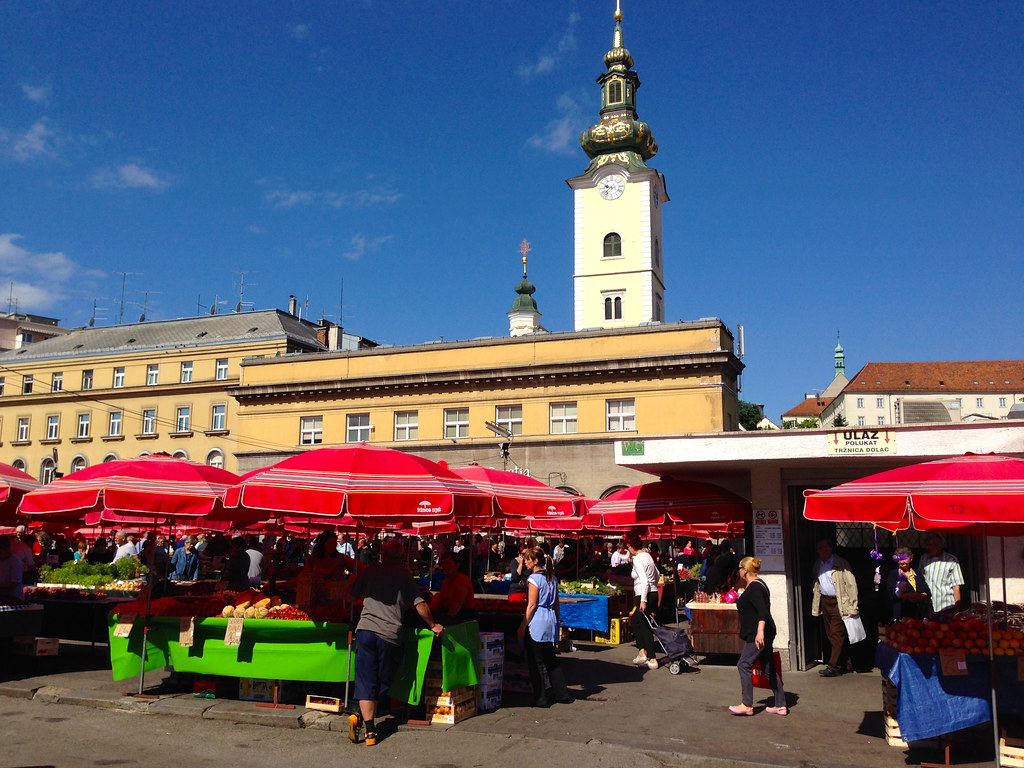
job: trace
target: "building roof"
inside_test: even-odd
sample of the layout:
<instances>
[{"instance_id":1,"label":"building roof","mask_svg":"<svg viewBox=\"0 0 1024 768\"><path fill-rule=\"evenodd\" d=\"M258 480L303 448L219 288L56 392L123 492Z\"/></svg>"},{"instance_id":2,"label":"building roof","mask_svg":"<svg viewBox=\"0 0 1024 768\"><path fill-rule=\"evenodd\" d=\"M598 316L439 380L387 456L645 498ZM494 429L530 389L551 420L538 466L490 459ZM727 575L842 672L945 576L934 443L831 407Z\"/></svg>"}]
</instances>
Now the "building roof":
<instances>
[{"instance_id":1,"label":"building roof","mask_svg":"<svg viewBox=\"0 0 1024 768\"><path fill-rule=\"evenodd\" d=\"M991 361L890 362L866 364L859 372L852 377L843 392L906 392L927 393L956 392L1004 392L1011 393L1024 391L1024 360L997 360Z\"/></svg>"},{"instance_id":2,"label":"building roof","mask_svg":"<svg viewBox=\"0 0 1024 768\"><path fill-rule=\"evenodd\" d=\"M234 342L286 339L312 351L321 351L327 348L317 339L317 325L277 309L99 327L76 329L67 334L47 339L19 349L0 353L0 361L13 362L33 359L38 360L174 348L206 346Z\"/></svg>"},{"instance_id":3,"label":"building roof","mask_svg":"<svg viewBox=\"0 0 1024 768\"><path fill-rule=\"evenodd\" d=\"M818 397L809 397L796 406L782 414L783 418L816 418L820 416L825 409L833 402L834 398Z\"/></svg>"}]
</instances>

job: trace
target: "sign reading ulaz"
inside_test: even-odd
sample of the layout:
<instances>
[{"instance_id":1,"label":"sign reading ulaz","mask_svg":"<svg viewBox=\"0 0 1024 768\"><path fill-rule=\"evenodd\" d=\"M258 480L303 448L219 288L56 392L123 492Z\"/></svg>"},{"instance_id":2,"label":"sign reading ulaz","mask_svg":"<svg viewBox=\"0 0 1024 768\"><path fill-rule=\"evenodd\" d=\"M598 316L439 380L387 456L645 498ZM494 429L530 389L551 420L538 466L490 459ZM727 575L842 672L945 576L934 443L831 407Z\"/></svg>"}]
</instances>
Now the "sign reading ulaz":
<instances>
[{"instance_id":1,"label":"sign reading ulaz","mask_svg":"<svg viewBox=\"0 0 1024 768\"><path fill-rule=\"evenodd\" d=\"M874 455L897 454L895 433L885 429L850 429L831 432L827 434L828 453L832 455Z\"/></svg>"}]
</instances>

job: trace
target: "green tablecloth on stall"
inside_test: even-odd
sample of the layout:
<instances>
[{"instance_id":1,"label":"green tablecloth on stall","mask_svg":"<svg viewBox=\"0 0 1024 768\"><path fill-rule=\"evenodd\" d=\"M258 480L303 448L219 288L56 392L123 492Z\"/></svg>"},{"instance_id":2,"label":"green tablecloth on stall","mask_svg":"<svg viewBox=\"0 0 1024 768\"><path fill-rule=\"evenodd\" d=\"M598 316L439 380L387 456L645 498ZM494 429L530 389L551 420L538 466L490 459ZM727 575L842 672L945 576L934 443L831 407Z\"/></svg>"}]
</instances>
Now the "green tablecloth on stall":
<instances>
[{"instance_id":1,"label":"green tablecloth on stall","mask_svg":"<svg viewBox=\"0 0 1024 768\"><path fill-rule=\"evenodd\" d=\"M341 623L316 623L312 621L245 619L240 645L225 645L224 637L228 622L226 618L207 618L194 620L193 646L182 646L179 642L180 619L168 617L151 617L146 660L146 671L169 666L180 672L267 679L333 682L346 682L354 668L354 658L348 653L348 625ZM137 618L129 638L115 638L112 633L117 620L112 617L109 624L111 662L114 679L119 680L139 674L141 666L142 617Z\"/></svg>"},{"instance_id":2,"label":"green tablecloth on stall","mask_svg":"<svg viewBox=\"0 0 1024 768\"><path fill-rule=\"evenodd\" d=\"M436 641L441 645L442 691L451 691L456 688L476 685L478 681L477 658L479 647L479 626L475 621L449 626ZM389 693L395 699L414 705L419 704L421 697L428 664L435 642L435 636L432 631L424 629L406 629L403 634L404 654L403 663L392 683Z\"/></svg>"}]
</instances>

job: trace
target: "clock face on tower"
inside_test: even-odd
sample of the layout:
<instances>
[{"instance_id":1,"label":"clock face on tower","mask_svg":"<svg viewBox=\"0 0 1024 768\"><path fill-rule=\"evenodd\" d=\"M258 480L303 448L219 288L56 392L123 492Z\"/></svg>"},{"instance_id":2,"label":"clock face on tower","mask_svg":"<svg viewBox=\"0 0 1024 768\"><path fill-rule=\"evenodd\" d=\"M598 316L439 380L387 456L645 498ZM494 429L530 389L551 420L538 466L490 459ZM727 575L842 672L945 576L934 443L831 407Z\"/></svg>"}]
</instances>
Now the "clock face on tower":
<instances>
[{"instance_id":1,"label":"clock face on tower","mask_svg":"<svg viewBox=\"0 0 1024 768\"><path fill-rule=\"evenodd\" d=\"M614 200L621 196L624 191L626 182L624 176L617 174L614 174L603 177L598 184L599 193L605 200Z\"/></svg>"}]
</instances>

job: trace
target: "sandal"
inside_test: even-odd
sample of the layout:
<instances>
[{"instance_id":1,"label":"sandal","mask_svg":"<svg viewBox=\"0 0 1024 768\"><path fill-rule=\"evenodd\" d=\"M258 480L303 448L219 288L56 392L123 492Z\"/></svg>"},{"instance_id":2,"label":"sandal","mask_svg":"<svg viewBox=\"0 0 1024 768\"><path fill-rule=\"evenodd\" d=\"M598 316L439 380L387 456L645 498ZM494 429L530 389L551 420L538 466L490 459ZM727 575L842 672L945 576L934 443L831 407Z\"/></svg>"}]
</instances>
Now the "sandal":
<instances>
[{"instance_id":1,"label":"sandal","mask_svg":"<svg viewBox=\"0 0 1024 768\"><path fill-rule=\"evenodd\" d=\"M648 659L645 653L644 654L640 654L635 657L632 662L635 665L642 665L647 663Z\"/></svg>"},{"instance_id":2,"label":"sandal","mask_svg":"<svg viewBox=\"0 0 1024 768\"><path fill-rule=\"evenodd\" d=\"M769 713L774 714L781 716L788 716L788 708L785 706L769 706L764 710Z\"/></svg>"},{"instance_id":3,"label":"sandal","mask_svg":"<svg viewBox=\"0 0 1024 768\"><path fill-rule=\"evenodd\" d=\"M753 707L748 707L744 705L729 705L729 710L733 715L746 716L751 716L755 713Z\"/></svg>"}]
</instances>

